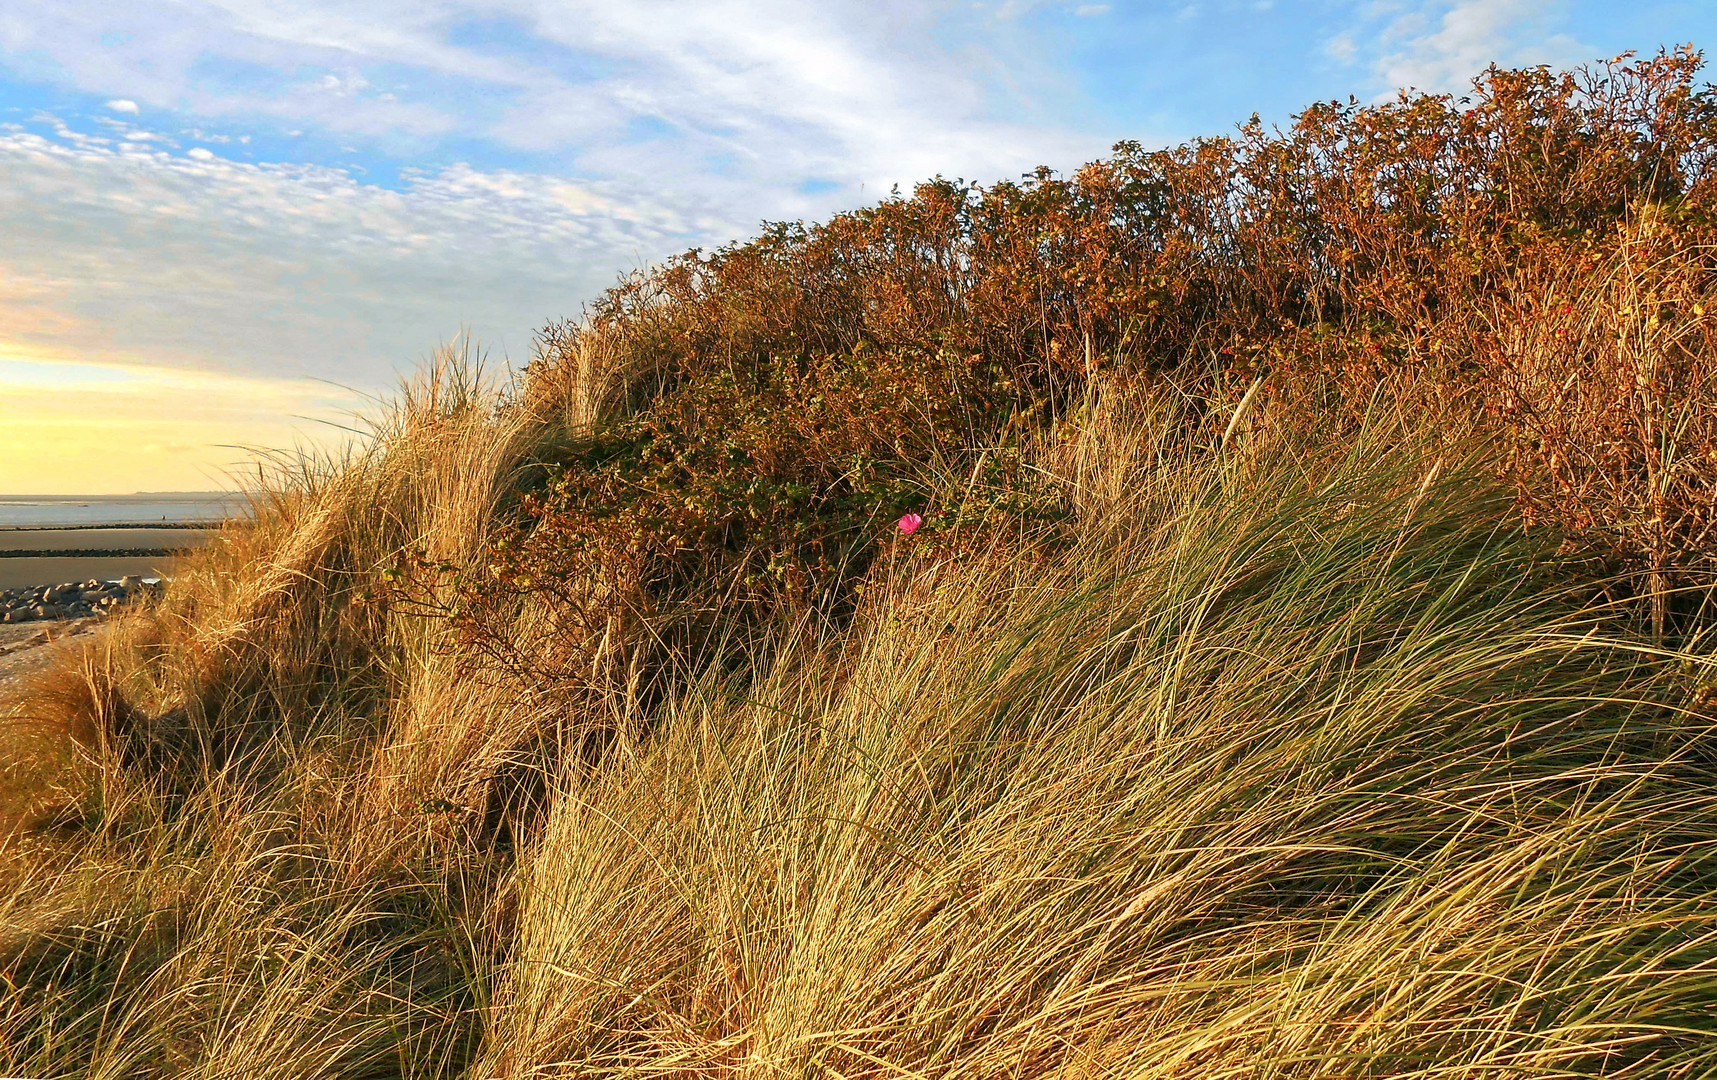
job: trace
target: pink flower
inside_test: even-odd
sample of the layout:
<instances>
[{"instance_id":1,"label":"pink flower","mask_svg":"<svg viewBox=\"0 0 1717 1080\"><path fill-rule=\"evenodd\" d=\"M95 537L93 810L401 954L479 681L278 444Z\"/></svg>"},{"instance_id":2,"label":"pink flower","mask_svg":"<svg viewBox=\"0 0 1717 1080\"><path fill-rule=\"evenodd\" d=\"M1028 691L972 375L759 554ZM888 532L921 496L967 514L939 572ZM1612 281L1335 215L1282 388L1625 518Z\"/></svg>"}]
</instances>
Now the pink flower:
<instances>
[{"instance_id":1,"label":"pink flower","mask_svg":"<svg viewBox=\"0 0 1717 1080\"><path fill-rule=\"evenodd\" d=\"M919 514L907 513L899 519L898 525L903 535L911 535L922 525L923 519Z\"/></svg>"}]
</instances>

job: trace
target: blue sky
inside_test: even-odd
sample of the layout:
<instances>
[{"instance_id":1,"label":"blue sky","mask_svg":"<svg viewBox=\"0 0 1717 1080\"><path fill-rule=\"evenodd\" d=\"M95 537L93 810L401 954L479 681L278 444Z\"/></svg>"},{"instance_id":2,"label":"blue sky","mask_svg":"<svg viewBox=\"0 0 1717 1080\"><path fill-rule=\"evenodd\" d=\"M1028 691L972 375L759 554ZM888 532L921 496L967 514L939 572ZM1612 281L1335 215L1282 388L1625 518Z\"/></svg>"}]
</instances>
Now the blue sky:
<instances>
[{"instance_id":1,"label":"blue sky","mask_svg":"<svg viewBox=\"0 0 1717 1080\"><path fill-rule=\"evenodd\" d=\"M1227 131L1254 112L1279 123L1315 99L1390 96L1398 86L1461 91L1487 63L1566 65L1679 43L1717 42L1717 4L1520 0L1203 0L1175 3L652 0L632 3L418 0L161 0L145 5L58 0L0 11L0 490L93 492L217 486L237 444L279 446L335 431L305 419L341 419L359 400L339 387L375 393L462 329L515 365L529 359L534 329L577 310L619 274L682 249L748 236L763 219L818 218L938 173L986 182L1018 175L1042 163L1067 172L1125 137L1156 146Z\"/></svg>"}]
</instances>

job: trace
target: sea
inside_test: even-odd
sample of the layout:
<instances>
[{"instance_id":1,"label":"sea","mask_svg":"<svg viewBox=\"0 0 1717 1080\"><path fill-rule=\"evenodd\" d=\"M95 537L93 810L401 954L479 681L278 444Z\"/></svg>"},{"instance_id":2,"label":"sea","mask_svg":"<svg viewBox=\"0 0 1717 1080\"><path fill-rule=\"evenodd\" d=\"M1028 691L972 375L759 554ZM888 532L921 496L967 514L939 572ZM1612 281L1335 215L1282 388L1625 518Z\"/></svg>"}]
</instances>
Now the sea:
<instances>
[{"instance_id":1,"label":"sea","mask_svg":"<svg viewBox=\"0 0 1717 1080\"><path fill-rule=\"evenodd\" d=\"M153 492L128 495L72 496L50 495L0 495L0 529L35 528L60 528L90 526L136 526L213 523L237 515L245 504L243 495L218 492Z\"/></svg>"}]
</instances>

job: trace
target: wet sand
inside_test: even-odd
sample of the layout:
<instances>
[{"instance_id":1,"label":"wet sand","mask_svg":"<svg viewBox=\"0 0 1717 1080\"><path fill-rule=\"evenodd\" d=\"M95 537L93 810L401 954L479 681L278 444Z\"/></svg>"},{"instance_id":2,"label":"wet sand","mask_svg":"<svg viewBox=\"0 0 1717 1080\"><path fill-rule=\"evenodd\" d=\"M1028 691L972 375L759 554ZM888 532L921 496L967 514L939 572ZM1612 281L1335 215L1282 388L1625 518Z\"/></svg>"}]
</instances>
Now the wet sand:
<instances>
[{"instance_id":1,"label":"wet sand","mask_svg":"<svg viewBox=\"0 0 1717 1080\"><path fill-rule=\"evenodd\" d=\"M187 528L64 528L0 530L0 589L91 580L114 580L125 576L150 577L170 576L177 561L170 555L205 544L217 535L216 530Z\"/></svg>"},{"instance_id":2,"label":"wet sand","mask_svg":"<svg viewBox=\"0 0 1717 1080\"><path fill-rule=\"evenodd\" d=\"M216 534L216 530L188 528L80 528L0 530L0 558L11 552L135 552L139 554L190 549L210 541Z\"/></svg>"}]
</instances>

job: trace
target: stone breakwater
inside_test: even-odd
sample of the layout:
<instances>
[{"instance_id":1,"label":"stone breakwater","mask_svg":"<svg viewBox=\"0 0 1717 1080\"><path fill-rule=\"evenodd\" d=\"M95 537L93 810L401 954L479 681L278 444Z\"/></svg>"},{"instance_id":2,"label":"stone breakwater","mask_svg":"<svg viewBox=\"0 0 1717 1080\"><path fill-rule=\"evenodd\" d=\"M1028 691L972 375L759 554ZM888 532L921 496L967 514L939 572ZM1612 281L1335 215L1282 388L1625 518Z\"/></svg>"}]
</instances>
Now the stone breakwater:
<instances>
[{"instance_id":1,"label":"stone breakwater","mask_svg":"<svg viewBox=\"0 0 1717 1080\"><path fill-rule=\"evenodd\" d=\"M126 577L116 581L93 580L38 587L0 590L0 623L20 623L41 620L73 619L107 615L130 602L155 596L162 586L158 580L149 581L133 577Z\"/></svg>"}]
</instances>

